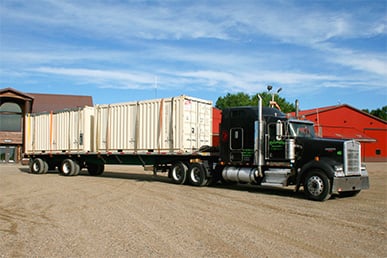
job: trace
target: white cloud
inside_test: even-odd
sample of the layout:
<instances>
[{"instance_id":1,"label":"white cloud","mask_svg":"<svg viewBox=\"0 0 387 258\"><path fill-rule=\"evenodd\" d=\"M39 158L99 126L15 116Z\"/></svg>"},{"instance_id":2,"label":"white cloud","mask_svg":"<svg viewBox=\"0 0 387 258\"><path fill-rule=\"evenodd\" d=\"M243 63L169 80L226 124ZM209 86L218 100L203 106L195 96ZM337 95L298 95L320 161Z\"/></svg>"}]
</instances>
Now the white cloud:
<instances>
[{"instance_id":1,"label":"white cloud","mask_svg":"<svg viewBox=\"0 0 387 258\"><path fill-rule=\"evenodd\" d=\"M370 16L369 10L363 6L357 10L355 6L344 6L345 4L336 9L328 9L324 2L302 5L297 2L287 1L214 1L211 6L206 2L179 1L170 3L162 1L151 4L140 1L128 3L118 2L112 3L97 1L90 2L76 1L63 1L47 0L45 1L21 1L18 6L15 1L5 1L1 6L1 12L7 19L41 25L48 27L70 29L75 29L95 35L125 39L134 37L149 39L162 39L207 38L227 39L265 34L280 40L301 43L324 41L333 37L339 37L368 36L377 33L385 33L385 18L383 14L379 17Z\"/></svg>"},{"instance_id":2,"label":"white cloud","mask_svg":"<svg viewBox=\"0 0 387 258\"><path fill-rule=\"evenodd\" d=\"M99 84L100 85L104 85L109 84L113 82L119 86L117 87L122 87L122 85L131 85L127 88L137 88L141 85L147 85L152 84L155 80L148 74L144 73L121 71L115 71L91 69L81 69L63 68L41 67L33 70L32 71L45 74L51 74L70 77L71 78L77 77L79 79L87 81L91 81Z\"/></svg>"},{"instance_id":3,"label":"white cloud","mask_svg":"<svg viewBox=\"0 0 387 258\"><path fill-rule=\"evenodd\" d=\"M331 44L321 44L316 48L318 49L326 54L325 58L329 62L339 64L350 68L359 71L373 75L381 76L379 77L387 82L387 57L384 52L371 51L372 49L360 51L358 50L353 50L349 48L342 48L336 47Z\"/></svg>"},{"instance_id":4,"label":"white cloud","mask_svg":"<svg viewBox=\"0 0 387 258\"><path fill-rule=\"evenodd\" d=\"M350 53L348 54L339 54L331 59L331 60L340 64L352 67L353 69L371 73L382 76L387 82L387 62L386 58L381 57L377 57L371 54L367 55L366 53Z\"/></svg>"},{"instance_id":5,"label":"white cloud","mask_svg":"<svg viewBox=\"0 0 387 258\"><path fill-rule=\"evenodd\" d=\"M33 76L37 74L52 76L56 79L65 78L102 87L137 89L153 87L155 78L158 77L160 89L208 90L257 92L265 89L267 84L283 86L294 92L318 90L327 87L385 87L387 74L385 51L355 49L352 44L340 45L339 40L365 40L376 35L386 37L386 18L383 12L371 12L367 5L358 4L349 6L336 1L329 2L321 1L305 4L295 1L188 1L133 1L129 3L100 1L11 1L3 0L0 6L0 15L3 28L0 55L3 72L7 68L10 74ZM330 3L338 8L330 8Z\"/></svg>"}]
</instances>

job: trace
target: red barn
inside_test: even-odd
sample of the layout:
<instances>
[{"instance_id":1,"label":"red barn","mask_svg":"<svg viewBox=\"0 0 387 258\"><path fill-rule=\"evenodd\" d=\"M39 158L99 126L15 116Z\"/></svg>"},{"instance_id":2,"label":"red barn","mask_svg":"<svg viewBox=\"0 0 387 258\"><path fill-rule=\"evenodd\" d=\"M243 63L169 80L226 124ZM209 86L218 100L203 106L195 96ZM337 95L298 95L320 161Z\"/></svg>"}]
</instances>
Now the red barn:
<instances>
[{"instance_id":1,"label":"red barn","mask_svg":"<svg viewBox=\"0 0 387 258\"><path fill-rule=\"evenodd\" d=\"M311 121L315 122L315 130L317 135L327 138L352 139L358 140L362 146L362 157L364 161L387 161L387 121L371 115L367 113L345 104L332 106L302 111L299 112L299 116Z\"/></svg>"}]
</instances>

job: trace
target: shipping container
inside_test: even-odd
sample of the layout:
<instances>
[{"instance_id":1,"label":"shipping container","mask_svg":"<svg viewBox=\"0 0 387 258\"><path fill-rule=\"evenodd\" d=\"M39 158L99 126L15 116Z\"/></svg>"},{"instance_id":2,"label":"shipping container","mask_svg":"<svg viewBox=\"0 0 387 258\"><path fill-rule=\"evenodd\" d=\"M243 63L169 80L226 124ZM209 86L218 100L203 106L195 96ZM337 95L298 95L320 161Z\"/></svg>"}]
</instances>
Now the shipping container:
<instances>
[{"instance_id":1,"label":"shipping container","mask_svg":"<svg viewBox=\"0 0 387 258\"><path fill-rule=\"evenodd\" d=\"M42 153L65 152L74 153L85 152L89 152L93 150L93 125L94 107L84 107L84 108L73 110L65 110L48 113L27 114L25 121L25 129L26 153Z\"/></svg>"},{"instance_id":2,"label":"shipping container","mask_svg":"<svg viewBox=\"0 0 387 258\"><path fill-rule=\"evenodd\" d=\"M95 118L96 152L161 152L173 153L182 152L187 153L197 150L202 146L212 144L212 102L198 99L186 96L179 96L177 97L136 102L131 102L106 105L95 105Z\"/></svg>"},{"instance_id":3,"label":"shipping container","mask_svg":"<svg viewBox=\"0 0 387 258\"><path fill-rule=\"evenodd\" d=\"M93 107L87 107L75 110L64 110L50 113L30 114L26 115L26 136L26 153L78 152L96 152L100 153L111 152L126 152L145 153L149 152L168 153L190 153L205 145L211 146L212 142L212 102L185 96L177 96L179 97L104 105L97 105Z\"/></svg>"}]
</instances>

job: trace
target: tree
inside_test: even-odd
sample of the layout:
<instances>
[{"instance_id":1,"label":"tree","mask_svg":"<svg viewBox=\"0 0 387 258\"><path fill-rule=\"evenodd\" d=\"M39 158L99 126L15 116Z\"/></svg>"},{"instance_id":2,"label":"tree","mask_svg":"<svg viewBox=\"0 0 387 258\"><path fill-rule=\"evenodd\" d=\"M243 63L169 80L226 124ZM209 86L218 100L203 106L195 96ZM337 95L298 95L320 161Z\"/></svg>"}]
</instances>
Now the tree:
<instances>
[{"instance_id":1,"label":"tree","mask_svg":"<svg viewBox=\"0 0 387 258\"><path fill-rule=\"evenodd\" d=\"M387 121L387 106L383 106L382 108L377 108L379 109L368 111L370 110L366 109L362 110L363 111L377 117Z\"/></svg>"},{"instance_id":2,"label":"tree","mask_svg":"<svg viewBox=\"0 0 387 258\"><path fill-rule=\"evenodd\" d=\"M250 96L247 94L240 92L236 94L233 94L227 93L227 95L223 97L219 97L216 102L216 107L220 109L223 109L229 107L245 106L249 106L252 105Z\"/></svg>"},{"instance_id":3,"label":"tree","mask_svg":"<svg viewBox=\"0 0 387 258\"><path fill-rule=\"evenodd\" d=\"M279 97L276 93L274 96L274 100L278 105L280 108L282 112L287 113L294 112L295 110L295 104L288 102L285 98ZM258 105L258 95L260 95L262 99L262 105L265 106L269 106L272 99L272 94L271 94L267 92L263 92L252 96L252 104L254 105Z\"/></svg>"},{"instance_id":4,"label":"tree","mask_svg":"<svg viewBox=\"0 0 387 258\"><path fill-rule=\"evenodd\" d=\"M244 106L254 106L258 105L258 95L260 95L262 99L262 106L269 106L272 99L272 94L268 93L269 92L264 92L250 96L248 94L240 92L241 93L233 94L227 93L227 95L223 97L219 97L216 102L216 108L223 109L231 107ZM295 111L295 105L286 101L285 99L278 96L278 94L274 94L274 99L280 107L282 112L287 113Z\"/></svg>"}]
</instances>

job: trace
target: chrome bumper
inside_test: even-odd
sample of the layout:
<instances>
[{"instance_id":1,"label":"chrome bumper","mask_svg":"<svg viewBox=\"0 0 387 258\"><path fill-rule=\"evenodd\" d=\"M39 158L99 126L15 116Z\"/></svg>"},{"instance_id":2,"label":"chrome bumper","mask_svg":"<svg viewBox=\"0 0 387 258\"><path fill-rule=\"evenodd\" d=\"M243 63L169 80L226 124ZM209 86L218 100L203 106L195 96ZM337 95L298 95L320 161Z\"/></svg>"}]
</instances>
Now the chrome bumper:
<instances>
[{"instance_id":1,"label":"chrome bumper","mask_svg":"<svg viewBox=\"0 0 387 258\"><path fill-rule=\"evenodd\" d=\"M369 189L369 177L367 176L355 176L351 177L333 177L332 193L337 194L341 192L352 191L356 191L365 189Z\"/></svg>"}]
</instances>

